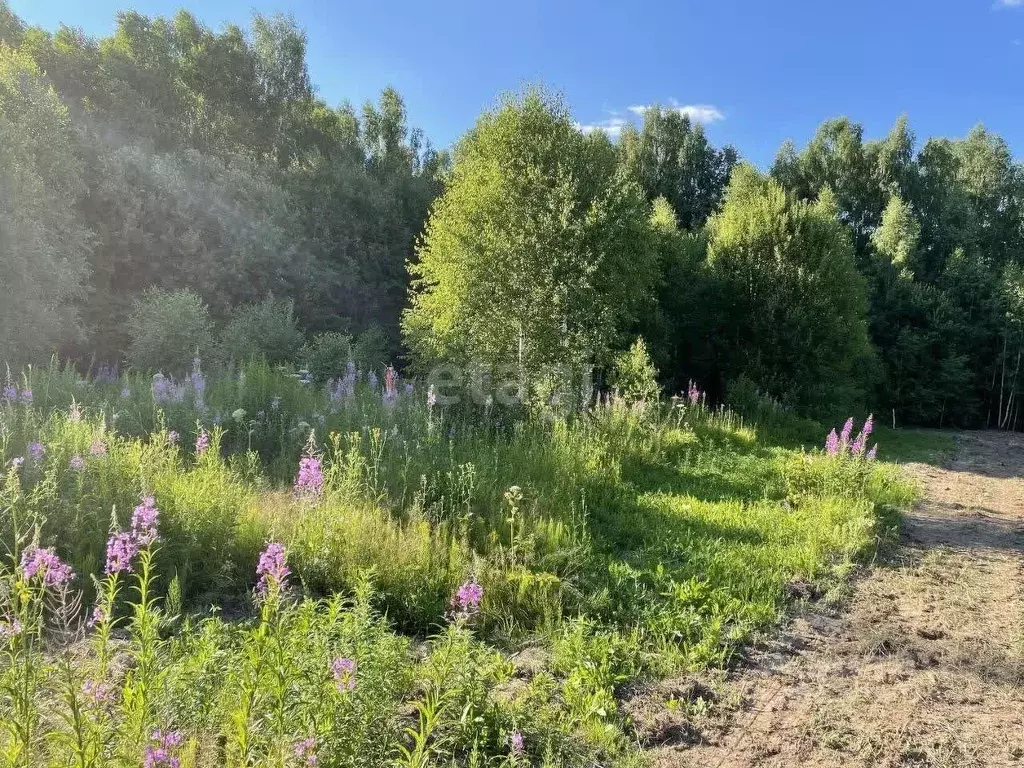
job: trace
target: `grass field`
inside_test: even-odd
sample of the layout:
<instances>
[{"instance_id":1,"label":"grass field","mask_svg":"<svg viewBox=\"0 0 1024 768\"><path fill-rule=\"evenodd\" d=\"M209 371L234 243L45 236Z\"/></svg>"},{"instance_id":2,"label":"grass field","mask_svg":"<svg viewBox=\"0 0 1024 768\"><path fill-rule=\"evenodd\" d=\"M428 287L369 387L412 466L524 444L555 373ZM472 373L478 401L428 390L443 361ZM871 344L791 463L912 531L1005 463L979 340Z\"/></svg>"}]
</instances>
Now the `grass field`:
<instances>
[{"instance_id":1,"label":"grass field","mask_svg":"<svg viewBox=\"0 0 1024 768\"><path fill-rule=\"evenodd\" d=\"M606 404L579 415L550 410L526 416L490 408L431 406L421 386L356 373L319 386L259 365L207 378L198 368L183 382L107 376L87 381L63 370L31 371L8 388L0 414L0 532L6 551L0 576L0 716L0 765L31 766L182 765L355 766L635 764L643 760L616 696L627 682L726 664L753 634L777 624L800 584L826 591L887 534L886 517L911 502L914 492L891 463L800 447L823 442L827 430L763 404L749 420L696 403ZM928 434L883 433L879 457L920 457L947 449Z\"/></svg>"}]
</instances>

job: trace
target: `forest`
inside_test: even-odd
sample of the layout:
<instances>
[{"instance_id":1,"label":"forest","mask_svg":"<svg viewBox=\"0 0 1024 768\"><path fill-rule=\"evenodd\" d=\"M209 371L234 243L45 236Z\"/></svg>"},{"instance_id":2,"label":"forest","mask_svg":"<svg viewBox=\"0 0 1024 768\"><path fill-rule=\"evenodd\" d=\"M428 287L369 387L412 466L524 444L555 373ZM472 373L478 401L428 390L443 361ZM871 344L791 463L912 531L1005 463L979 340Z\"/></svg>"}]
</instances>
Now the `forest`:
<instances>
[{"instance_id":1,"label":"forest","mask_svg":"<svg viewBox=\"0 0 1024 768\"><path fill-rule=\"evenodd\" d=\"M410 123L400 94L387 88L376 104L329 106L317 97L306 66L304 32L286 18L254 16L250 26L208 30L185 10L168 19L123 12L111 37L92 39L66 26L53 33L27 26L0 5L0 153L5 201L0 213L0 355L13 369L58 355L86 371L108 366L182 374L193 360L243 361L255 355L307 367L332 354L397 360L413 371L437 364L514 365L530 390L556 366L589 366L607 387L611 360L641 337L669 394L699 380L717 401L739 402L755 391L812 417L873 410L898 425L1019 427L1024 318L1024 171L1002 139L978 125L966 138L917 140L903 116L883 139L867 140L860 125L847 118L827 119L805 148L786 143L767 172L744 163L734 148L712 146L701 127L672 109L652 108L614 143L600 130L583 135L562 98L538 86L500 99L451 150L438 150Z\"/></svg>"}]
</instances>

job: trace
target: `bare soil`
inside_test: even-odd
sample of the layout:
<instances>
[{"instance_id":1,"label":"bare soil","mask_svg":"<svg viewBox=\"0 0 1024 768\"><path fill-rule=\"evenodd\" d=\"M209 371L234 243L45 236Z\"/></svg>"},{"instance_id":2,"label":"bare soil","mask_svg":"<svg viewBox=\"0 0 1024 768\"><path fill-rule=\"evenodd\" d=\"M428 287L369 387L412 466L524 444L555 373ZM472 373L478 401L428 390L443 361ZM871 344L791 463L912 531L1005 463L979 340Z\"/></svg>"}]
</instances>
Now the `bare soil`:
<instances>
[{"instance_id":1,"label":"bare soil","mask_svg":"<svg viewBox=\"0 0 1024 768\"><path fill-rule=\"evenodd\" d=\"M922 500L905 518L899 547L856 579L840 611L809 602L784 633L755 650L742 668L718 681L669 680L625 703L654 766L699 766L703 768L856 766L959 768L1024 765L1024 436L993 432L957 433L958 455L943 468L913 463L906 468L922 485Z\"/></svg>"}]
</instances>

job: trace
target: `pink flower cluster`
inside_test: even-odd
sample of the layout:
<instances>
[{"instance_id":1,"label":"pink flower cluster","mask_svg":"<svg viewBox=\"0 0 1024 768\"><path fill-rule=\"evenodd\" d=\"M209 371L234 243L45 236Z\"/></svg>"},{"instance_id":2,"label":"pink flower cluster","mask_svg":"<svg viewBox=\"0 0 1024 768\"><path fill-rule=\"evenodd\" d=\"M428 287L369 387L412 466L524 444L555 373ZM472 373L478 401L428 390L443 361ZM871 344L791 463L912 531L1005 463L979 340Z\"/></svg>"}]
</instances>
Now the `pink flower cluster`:
<instances>
[{"instance_id":1,"label":"pink flower cluster","mask_svg":"<svg viewBox=\"0 0 1024 768\"><path fill-rule=\"evenodd\" d=\"M133 511L130 531L113 532L107 543L105 571L107 575L131 571L132 561L141 549L152 545L158 538L158 527L159 511L152 496L145 496Z\"/></svg>"},{"instance_id":2,"label":"pink flower cluster","mask_svg":"<svg viewBox=\"0 0 1024 768\"><path fill-rule=\"evenodd\" d=\"M112 687L104 682L86 679L83 683L82 688L82 693L86 700L94 706L99 707L104 705L111 704L115 701L116 695Z\"/></svg>"},{"instance_id":3,"label":"pink flower cluster","mask_svg":"<svg viewBox=\"0 0 1024 768\"><path fill-rule=\"evenodd\" d=\"M139 545L143 547L148 546L156 541L159 511L155 505L155 499L151 496L145 496L142 501L133 511L131 523L131 531Z\"/></svg>"},{"instance_id":4,"label":"pink flower cluster","mask_svg":"<svg viewBox=\"0 0 1024 768\"><path fill-rule=\"evenodd\" d=\"M204 453L209 448L210 442L209 434L205 430L201 430L197 436L195 446L196 453L200 455Z\"/></svg>"},{"instance_id":5,"label":"pink flower cluster","mask_svg":"<svg viewBox=\"0 0 1024 768\"><path fill-rule=\"evenodd\" d=\"M23 551L21 561L21 569L26 579L31 580L40 577L45 587L57 587L69 583L74 577L74 573L71 567L61 561L52 548L43 549L35 546L29 546Z\"/></svg>"},{"instance_id":6,"label":"pink flower cluster","mask_svg":"<svg viewBox=\"0 0 1024 768\"><path fill-rule=\"evenodd\" d=\"M337 657L332 662L331 667L333 676L336 684L339 691L344 692L354 689L356 681L356 662L352 659L344 657Z\"/></svg>"},{"instance_id":7,"label":"pink flower cluster","mask_svg":"<svg viewBox=\"0 0 1024 768\"><path fill-rule=\"evenodd\" d=\"M151 743L145 750L143 764L144 768L180 768L180 759L175 753L183 741L183 735L178 731L167 731L155 730L151 737Z\"/></svg>"},{"instance_id":8,"label":"pink flower cluster","mask_svg":"<svg viewBox=\"0 0 1024 768\"><path fill-rule=\"evenodd\" d=\"M462 584L457 590L455 595L452 600L452 607L457 618L466 619L479 612L481 602L483 595L483 587L474 581L470 580Z\"/></svg>"},{"instance_id":9,"label":"pink flower cluster","mask_svg":"<svg viewBox=\"0 0 1024 768\"><path fill-rule=\"evenodd\" d=\"M316 738L312 736L298 742L295 747L294 753L299 765L303 765L312 768L317 766L316 743Z\"/></svg>"},{"instance_id":10,"label":"pink flower cluster","mask_svg":"<svg viewBox=\"0 0 1024 768\"><path fill-rule=\"evenodd\" d=\"M287 563L287 555L285 547L281 544L276 542L270 542L260 556L255 573L260 577L257 586L258 592L263 595L267 595L272 591L279 592L285 587L287 578L291 573Z\"/></svg>"},{"instance_id":11,"label":"pink flower cluster","mask_svg":"<svg viewBox=\"0 0 1024 768\"><path fill-rule=\"evenodd\" d=\"M294 490L298 496L319 496L323 489L324 477L320 460L316 456L306 455L300 460L299 469L294 484Z\"/></svg>"},{"instance_id":12,"label":"pink flower cluster","mask_svg":"<svg viewBox=\"0 0 1024 768\"><path fill-rule=\"evenodd\" d=\"M869 415L857 437L850 443L854 425L854 419L849 417L838 434L833 427L826 439L825 446L825 451L828 456L841 456L848 455L856 457L864 456L869 460L875 460L877 453L877 444L865 453L868 438L873 430L873 415Z\"/></svg>"}]
</instances>

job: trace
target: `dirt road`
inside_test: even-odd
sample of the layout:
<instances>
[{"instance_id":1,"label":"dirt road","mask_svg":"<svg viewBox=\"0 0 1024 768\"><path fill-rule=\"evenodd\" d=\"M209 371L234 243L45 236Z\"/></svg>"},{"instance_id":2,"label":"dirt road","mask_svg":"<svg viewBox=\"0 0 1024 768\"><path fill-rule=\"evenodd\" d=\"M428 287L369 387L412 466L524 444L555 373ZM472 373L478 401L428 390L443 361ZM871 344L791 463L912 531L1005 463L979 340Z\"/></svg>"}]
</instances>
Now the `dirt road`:
<instances>
[{"instance_id":1,"label":"dirt road","mask_svg":"<svg viewBox=\"0 0 1024 768\"><path fill-rule=\"evenodd\" d=\"M797 619L776 643L755 653L751 664L718 690L719 704L732 701L736 708L728 715L698 719L651 752L653 765L713 768L819 766L941 767L1004 766L1024 767L1024 436L990 432L958 434L958 455L944 468L911 464L907 468L922 484L923 499L906 518L901 543L894 553L855 582L850 600L839 614L813 608Z\"/></svg>"}]
</instances>

